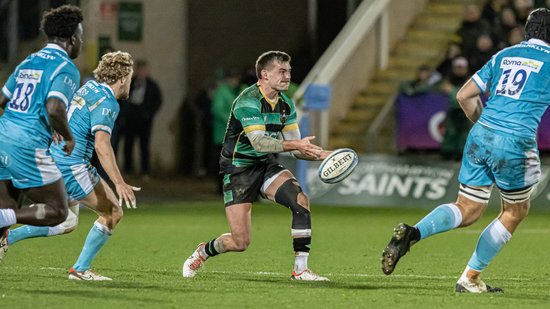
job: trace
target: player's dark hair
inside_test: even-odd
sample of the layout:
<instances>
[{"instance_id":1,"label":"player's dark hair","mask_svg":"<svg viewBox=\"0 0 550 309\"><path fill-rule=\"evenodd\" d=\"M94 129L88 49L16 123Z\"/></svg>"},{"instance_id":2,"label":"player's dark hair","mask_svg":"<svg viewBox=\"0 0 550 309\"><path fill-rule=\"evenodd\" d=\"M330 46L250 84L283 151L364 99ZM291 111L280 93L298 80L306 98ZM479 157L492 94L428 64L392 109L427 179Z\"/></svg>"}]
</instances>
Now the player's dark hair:
<instances>
[{"instance_id":1,"label":"player's dark hair","mask_svg":"<svg viewBox=\"0 0 550 309\"><path fill-rule=\"evenodd\" d=\"M83 21L83 17L81 9L79 7L72 5L64 5L44 12L41 22L41 28L49 39L51 39L55 37L68 39L75 34L79 24Z\"/></svg>"},{"instance_id":2,"label":"player's dark hair","mask_svg":"<svg viewBox=\"0 0 550 309\"><path fill-rule=\"evenodd\" d=\"M550 37L550 10L545 8L539 8L531 12L528 17L525 26L525 38L528 40L532 38L539 39L549 43Z\"/></svg>"},{"instance_id":3,"label":"player's dark hair","mask_svg":"<svg viewBox=\"0 0 550 309\"><path fill-rule=\"evenodd\" d=\"M257 59L255 67L256 71L257 78L260 79L261 77L261 71L272 64L275 61L285 62L289 62L291 61L291 57L287 53L280 51L268 51L259 56L259 58Z\"/></svg>"}]
</instances>

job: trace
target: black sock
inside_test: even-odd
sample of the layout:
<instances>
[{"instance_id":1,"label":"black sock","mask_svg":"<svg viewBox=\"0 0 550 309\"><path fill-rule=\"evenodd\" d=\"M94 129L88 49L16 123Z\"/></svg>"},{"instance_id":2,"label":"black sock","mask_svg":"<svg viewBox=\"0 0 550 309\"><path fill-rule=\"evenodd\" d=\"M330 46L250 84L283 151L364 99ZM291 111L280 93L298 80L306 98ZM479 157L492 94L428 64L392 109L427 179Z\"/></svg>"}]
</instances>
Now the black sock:
<instances>
[{"instance_id":1,"label":"black sock","mask_svg":"<svg viewBox=\"0 0 550 309\"><path fill-rule=\"evenodd\" d=\"M305 237L303 238L293 238L293 247L295 252L308 252L310 251L311 237Z\"/></svg>"},{"instance_id":2,"label":"black sock","mask_svg":"<svg viewBox=\"0 0 550 309\"><path fill-rule=\"evenodd\" d=\"M414 227L413 228L413 233L411 235L411 244L413 244L419 241L421 238L420 232L418 228Z\"/></svg>"},{"instance_id":3,"label":"black sock","mask_svg":"<svg viewBox=\"0 0 550 309\"><path fill-rule=\"evenodd\" d=\"M214 246L214 241L217 239L214 239L212 240L206 244L205 249L206 254L211 257L215 256L219 254L219 252L217 252Z\"/></svg>"}]
</instances>

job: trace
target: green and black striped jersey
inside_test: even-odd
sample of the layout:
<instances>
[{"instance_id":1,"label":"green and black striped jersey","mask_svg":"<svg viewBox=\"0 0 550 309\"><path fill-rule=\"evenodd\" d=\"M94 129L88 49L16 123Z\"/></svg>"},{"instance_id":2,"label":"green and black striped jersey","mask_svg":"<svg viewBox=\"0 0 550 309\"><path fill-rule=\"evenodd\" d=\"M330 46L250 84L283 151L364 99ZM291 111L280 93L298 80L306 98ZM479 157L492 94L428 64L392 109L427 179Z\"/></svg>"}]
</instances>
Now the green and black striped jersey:
<instances>
[{"instance_id":1,"label":"green and black striped jersey","mask_svg":"<svg viewBox=\"0 0 550 309\"><path fill-rule=\"evenodd\" d=\"M252 146L250 141L245 133L257 130L265 131L265 134L274 138L280 138L281 132L298 129L295 105L292 100L282 93L279 94L275 102L268 100L264 94L258 83L245 89L234 101L231 110L224 139L222 153L221 151L220 166L221 170L225 172L237 167L247 167L266 160L269 158L270 154L256 151Z\"/></svg>"}]
</instances>

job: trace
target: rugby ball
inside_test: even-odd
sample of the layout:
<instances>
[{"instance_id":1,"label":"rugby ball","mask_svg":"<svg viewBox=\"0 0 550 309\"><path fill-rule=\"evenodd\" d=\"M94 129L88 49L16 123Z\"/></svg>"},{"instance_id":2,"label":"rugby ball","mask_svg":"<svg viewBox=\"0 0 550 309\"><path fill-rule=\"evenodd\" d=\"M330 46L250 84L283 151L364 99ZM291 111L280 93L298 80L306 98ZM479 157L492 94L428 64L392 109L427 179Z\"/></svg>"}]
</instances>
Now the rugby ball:
<instances>
[{"instance_id":1,"label":"rugby ball","mask_svg":"<svg viewBox=\"0 0 550 309\"><path fill-rule=\"evenodd\" d=\"M320 166L318 170L318 176L322 182L332 184L337 183L341 181L350 175L358 164L358 157L355 151L351 149L347 148L344 148L335 150L327 157L323 161Z\"/></svg>"}]
</instances>

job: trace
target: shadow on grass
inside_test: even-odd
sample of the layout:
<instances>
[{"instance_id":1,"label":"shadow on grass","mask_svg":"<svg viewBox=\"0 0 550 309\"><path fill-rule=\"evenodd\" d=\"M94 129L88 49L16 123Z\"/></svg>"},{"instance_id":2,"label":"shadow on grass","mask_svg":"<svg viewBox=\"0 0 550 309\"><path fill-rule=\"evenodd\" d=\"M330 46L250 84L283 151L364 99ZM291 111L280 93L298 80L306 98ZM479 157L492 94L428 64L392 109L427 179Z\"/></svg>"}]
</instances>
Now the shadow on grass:
<instances>
[{"instance_id":1,"label":"shadow on grass","mask_svg":"<svg viewBox=\"0 0 550 309\"><path fill-rule=\"evenodd\" d=\"M74 300L79 299L77 298L93 301L101 300L108 301L116 300L123 301L140 302L162 304L170 303L170 301L166 300L148 297L138 293L134 294L136 296L131 296L127 294L119 293L114 293L111 291L103 291L97 288L107 287L104 285L102 286L97 286L93 290L75 289L66 289L54 291L55 290L27 289L17 289L18 292L28 293L34 297L41 295L43 296L64 297Z\"/></svg>"}]
</instances>

